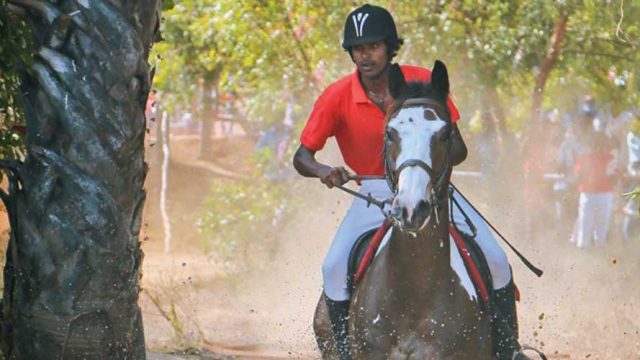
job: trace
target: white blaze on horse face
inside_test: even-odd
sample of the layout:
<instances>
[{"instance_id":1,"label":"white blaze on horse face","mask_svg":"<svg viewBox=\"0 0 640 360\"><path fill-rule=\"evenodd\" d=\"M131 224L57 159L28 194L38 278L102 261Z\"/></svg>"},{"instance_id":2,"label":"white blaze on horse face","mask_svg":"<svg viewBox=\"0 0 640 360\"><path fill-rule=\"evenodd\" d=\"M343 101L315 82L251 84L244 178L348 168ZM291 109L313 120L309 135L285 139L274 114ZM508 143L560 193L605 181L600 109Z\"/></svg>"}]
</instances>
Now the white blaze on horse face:
<instances>
[{"instance_id":1,"label":"white blaze on horse face","mask_svg":"<svg viewBox=\"0 0 640 360\"><path fill-rule=\"evenodd\" d=\"M419 106L401 109L397 115L389 121L388 126L396 130L401 140L400 151L395 163L398 167L407 160L418 159L433 167L431 156L431 143L433 135L446 126L447 122L439 117L435 111ZM428 183L430 179L426 171L419 167L412 166L405 168L400 172L397 185L398 193L395 199L395 205L406 209L408 218L412 217L413 212L419 202L427 199L426 192ZM429 113L431 120L425 119L425 111Z\"/></svg>"}]
</instances>

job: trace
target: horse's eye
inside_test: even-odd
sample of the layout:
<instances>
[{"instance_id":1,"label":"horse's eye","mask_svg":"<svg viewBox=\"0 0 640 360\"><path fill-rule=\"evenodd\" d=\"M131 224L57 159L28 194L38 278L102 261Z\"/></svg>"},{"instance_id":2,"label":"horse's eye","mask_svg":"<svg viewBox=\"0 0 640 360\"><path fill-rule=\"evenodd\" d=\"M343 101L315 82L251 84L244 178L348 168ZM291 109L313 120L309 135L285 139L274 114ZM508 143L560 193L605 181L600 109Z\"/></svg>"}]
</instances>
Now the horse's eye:
<instances>
[{"instance_id":1,"label":"horse's eye","mask_svg":"<svg viewBox=\"0 0 640 360\"><path fill-rule=\"evenodd\" d=\"M385 134L385 141L389 142L393 142L394 140L394 131L390 130L387 130Z\"/></svg>"},{"instance_id":2,"label":"horse's eye","mask_svg":"<svg viewBox=\"0 0 640 360\"><path fill-rule=\"evenodd\" d=\"M434 120L438 120L439 118L435 112L431 109L425 109L425 111L424 116L426 120L430 120L430 121Z\"/></svg>"}]
</instances>

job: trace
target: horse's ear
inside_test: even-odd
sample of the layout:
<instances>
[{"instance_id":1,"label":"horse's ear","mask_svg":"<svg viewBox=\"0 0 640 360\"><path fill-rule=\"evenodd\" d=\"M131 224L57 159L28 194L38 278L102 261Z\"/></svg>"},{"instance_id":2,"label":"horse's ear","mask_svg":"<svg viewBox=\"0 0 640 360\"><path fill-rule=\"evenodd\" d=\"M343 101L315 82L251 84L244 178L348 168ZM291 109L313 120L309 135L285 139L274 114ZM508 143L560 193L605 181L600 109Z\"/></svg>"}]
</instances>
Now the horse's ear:
<instances>
[{"instance_id":1,"label":"horse's ear","mask_svg":"<svg viewBox=\"0 0 640 360\"><path fill-rule=\"evenodd\" d=\"M397 64L392 64L390 67L388 77L389 75L389 92L392 97L396 100L405 90L406 86L406 82L403 74L399 65Z\"/></svg>"},{"instance_id":2,"label":"horse's ear","mask_svg":"<svg viewBox=\"0 0 640 360\"><path fill-rule=\"evenodd\" d=\"M445 100L449 94L449 80L447 68L443 62L436 60L434 66L432 70L431 81L433 89L437 91Z\"/></svg>"}]
</instances>

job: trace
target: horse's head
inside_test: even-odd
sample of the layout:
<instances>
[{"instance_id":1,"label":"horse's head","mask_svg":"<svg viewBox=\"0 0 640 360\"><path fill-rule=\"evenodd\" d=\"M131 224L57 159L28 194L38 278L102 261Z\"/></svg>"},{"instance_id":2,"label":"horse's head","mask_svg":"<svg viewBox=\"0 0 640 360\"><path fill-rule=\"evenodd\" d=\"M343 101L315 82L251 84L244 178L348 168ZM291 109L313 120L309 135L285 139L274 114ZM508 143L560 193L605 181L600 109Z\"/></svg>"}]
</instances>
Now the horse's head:
<instances>
[{"instance_id":1,"label":"horse's head","mask_svg":"<svg viewBox=\"0 0 640 360\"><path fill-rule=\"evenodd\" d=\"M385 157L386 175L395 193L392 208L392 214L402 228L415 233L426 225L432 214L437 214L440 204L445 198L451 165L451 142L453 128L447 104L447 99L449 92L449 83L447 69L442 62L436 61L432 73L432 81L428 83L406 83L399 66L393 64L389 74L389 90L394 99L394 105L389 109L385 132Z\"/></svg>"}]
</instances>

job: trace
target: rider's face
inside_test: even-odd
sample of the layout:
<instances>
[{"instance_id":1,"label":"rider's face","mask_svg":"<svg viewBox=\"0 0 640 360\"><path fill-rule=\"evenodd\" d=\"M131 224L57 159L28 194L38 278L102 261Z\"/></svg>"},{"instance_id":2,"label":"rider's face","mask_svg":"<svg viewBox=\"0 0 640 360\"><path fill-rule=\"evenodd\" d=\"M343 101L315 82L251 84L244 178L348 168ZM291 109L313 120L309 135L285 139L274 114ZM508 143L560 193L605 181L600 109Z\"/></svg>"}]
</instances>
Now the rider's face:
<instances>
[{"instance_id":1,"label":"rider's face","mask_svg":"<svg viewBox=\"0 0 640 360\"><path fill-rule=\"evenodd\" d=\"M377 41L377 42L358 45L352 47L351 52L354 61L362 76L372 79L378 78L382 74L386 67L388 62L387 47L384 41Z\"/></svg>"}]
</instances>

